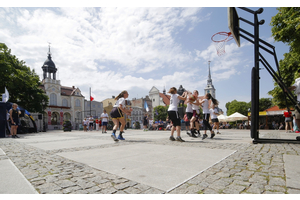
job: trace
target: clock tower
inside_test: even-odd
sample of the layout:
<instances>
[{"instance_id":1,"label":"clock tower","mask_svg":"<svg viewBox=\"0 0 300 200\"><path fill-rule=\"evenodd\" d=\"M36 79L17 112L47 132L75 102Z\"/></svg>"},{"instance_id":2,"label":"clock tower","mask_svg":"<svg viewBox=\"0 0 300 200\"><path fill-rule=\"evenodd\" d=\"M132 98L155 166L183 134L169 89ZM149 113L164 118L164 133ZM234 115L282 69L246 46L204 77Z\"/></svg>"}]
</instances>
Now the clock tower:
<instances>
[{"instance_id":1,"label":"clock tower","mask_svg":"<svg viewBox=\"0 0 300 200\"><path fill-rule=\"evenodd\" d=\"M204 90L204 94L207 95L205 94L209 93L213 96L212 97L216 98L215 89L212 83L211 75L210 70L210 62L212 61L208 61L208 72L209 70L207 84Z\"/></svg>"}]
</instances>

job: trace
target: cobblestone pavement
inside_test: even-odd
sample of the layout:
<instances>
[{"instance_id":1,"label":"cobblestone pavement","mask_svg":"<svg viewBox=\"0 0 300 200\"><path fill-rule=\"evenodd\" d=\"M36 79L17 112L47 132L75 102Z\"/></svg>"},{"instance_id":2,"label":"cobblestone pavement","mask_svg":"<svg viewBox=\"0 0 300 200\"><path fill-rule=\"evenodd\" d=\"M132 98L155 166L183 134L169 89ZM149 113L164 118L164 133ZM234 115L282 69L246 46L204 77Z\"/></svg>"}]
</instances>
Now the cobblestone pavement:
<instances>
[{"instance_id":1,"label":"cobblestone pavement","mask_svg":"<svg viewBox=\"0 0 300 200\"><path fill-rule=\"evenodd\" d=\"M294 155L300 155L300 144L263 144L241 143L190 143L170 142L168 138L156 140L147 140L147 143L153 144L185 146L189 146L213 149L231 149L237 151L225 159L209 168L198 175L170 191L164 191L96 169L84 164L75 162L59 156L56 153L69 151L70 152L87 149L100 148L107 148L112 146L125 145L131 145L131 142L126 142L93 146L54 150L45 151L20 142L16 139L0 139L0 148L7 154L4 156L0 156L0 160L6 159L10 159L40 194L90 194L159 194L163 193L180 194L283 194L287 193L294 194L300 194L300 189L286 188L286 177L283 158L283 154Z\"/></svg>"}]
</instances>

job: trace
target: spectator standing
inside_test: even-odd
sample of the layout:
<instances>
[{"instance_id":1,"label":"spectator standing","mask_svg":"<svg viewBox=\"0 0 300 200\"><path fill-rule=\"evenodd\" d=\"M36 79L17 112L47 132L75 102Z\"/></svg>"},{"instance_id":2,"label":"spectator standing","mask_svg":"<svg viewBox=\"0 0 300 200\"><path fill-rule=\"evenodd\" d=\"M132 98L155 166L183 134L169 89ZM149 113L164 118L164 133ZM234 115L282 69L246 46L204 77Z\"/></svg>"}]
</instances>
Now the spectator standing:
<instances>
[{"instance_id":1,"label":"spectator standing","mask_svg":"<svg viewBox=\"0 0 300 200\"><path fill-rule=\"evenodd\" d=\"M89 119L89 130L92 131L93 129L94 119L92 115L91 115Z\"/></svg>"},{"instance_id":2,"label":"spectator standing","mask_svg":"<svg viewBox=\"0 0 300 200\"><path fill-rule=\"evenodd\" d=\"M144 131L148 131L148 116L145 112L144 118L143 116L143 121Z\"/></svg>"},{"instance_id":3,"label":"spectator standing","mask_svg":"<svg viewBox=\"0 0 300 200\"><path fill-rule=\"evenodd\" d=\"M87 127L89 123L89 119L88 121L87 118L84 118L83 123L84 132L87 132Z\"/></svg>"},{"instance_id":4,"label":"spectator standing","mask_svg":"<svg viewBox=\"0 0 300 200\"><path fill-rule=\"evenodd\" d=\"M10 120L11 126L11 132L12 138L19 138L19 136L17 136L17 129L20 121L19 120L19 116L21 113L19 109L18 110L18 106L15 102L14 104L13 102L12 107L9 111L10 116L9 114L9 116L11 121Z\"/></svg>"},{"instance_id":5,"label":"spectator standing","mask_svg":"<svg viewBox=\"0 0 300 200\"><path fill-rule=\"evenodd\" d=\"M106 132L107 128L108 120L109 116L108 115L106 112L106 111L105 109L101 115L102 127L102 133L108 133Z\"/></svg>"},{"instance_id":6,"label":"spectator standing","mask_svg":"<svg viewBox=\"0 0 300 200\"><path fill-rule=\"evenodd\" d=\"M291 111L287 110L289 111L285 111L284 113L285 121L286 125L285 126L286 133L288 133L288 127L289 125L291 132L293 130L292 121L292 115Z\"/></svg>"}]
</instances>

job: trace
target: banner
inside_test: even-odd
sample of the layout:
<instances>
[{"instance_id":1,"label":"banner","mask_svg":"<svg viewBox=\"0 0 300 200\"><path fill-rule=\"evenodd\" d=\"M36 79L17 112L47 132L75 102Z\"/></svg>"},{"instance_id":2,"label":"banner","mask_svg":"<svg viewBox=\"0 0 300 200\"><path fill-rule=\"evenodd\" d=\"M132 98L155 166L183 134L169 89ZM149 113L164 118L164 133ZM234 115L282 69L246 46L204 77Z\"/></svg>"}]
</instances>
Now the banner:
<instances>
[{"instance_id":1,"label":"banner","mask_svg":"<svg viewBox=\"0 0 300 200\"><path fill-rule=\"evenodd\" d=\"M48 125L51 125L51 110L49 108L48 113Z\"/></svg>"},{"instance_id":2,"label":"banner","mask_svg":"<svg viewBox=\"0 0 300 200\"><path fill-rule=\"evenodd\" d=\"M63 112L61 108L60 113L60 125L63 125Z\"/></svg>"}]
</instances>

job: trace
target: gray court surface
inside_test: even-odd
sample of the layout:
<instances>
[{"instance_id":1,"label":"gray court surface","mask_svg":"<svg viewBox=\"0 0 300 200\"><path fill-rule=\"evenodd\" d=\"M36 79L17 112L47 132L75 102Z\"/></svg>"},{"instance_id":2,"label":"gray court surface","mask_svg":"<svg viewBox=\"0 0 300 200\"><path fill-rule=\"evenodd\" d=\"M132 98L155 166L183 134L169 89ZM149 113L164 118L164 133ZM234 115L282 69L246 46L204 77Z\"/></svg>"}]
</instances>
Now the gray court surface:
<instances>
[{"instance_id":1,"label":"gray court surface","mask_svg":"<svg viewBox=\"0 0 300 200\"><path fill-rule=\"evenodd\" d=\"M203 171L233 153L233 150L208 149L202 148L168 146L164 145L142 144L135 144L118 147L111 147L107 149L97 149L73 152L59 153L59 155L72 160L86 164L98 169L114 174L166 191L171 189Z\"/></svg>"}]
</instances>

